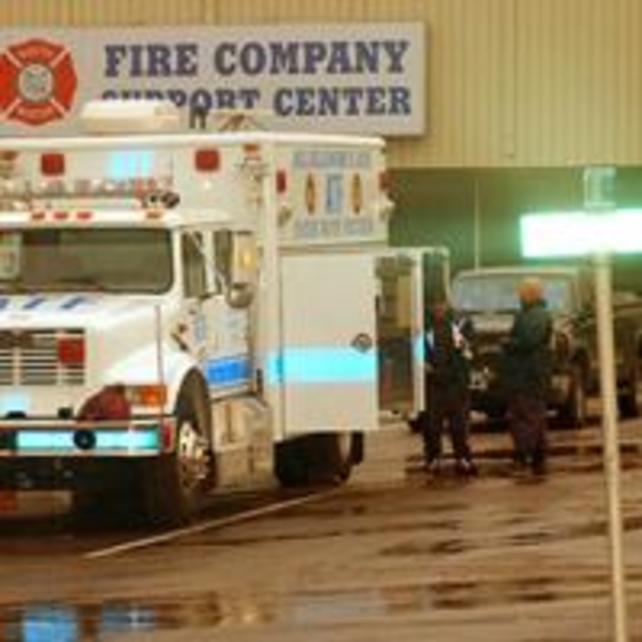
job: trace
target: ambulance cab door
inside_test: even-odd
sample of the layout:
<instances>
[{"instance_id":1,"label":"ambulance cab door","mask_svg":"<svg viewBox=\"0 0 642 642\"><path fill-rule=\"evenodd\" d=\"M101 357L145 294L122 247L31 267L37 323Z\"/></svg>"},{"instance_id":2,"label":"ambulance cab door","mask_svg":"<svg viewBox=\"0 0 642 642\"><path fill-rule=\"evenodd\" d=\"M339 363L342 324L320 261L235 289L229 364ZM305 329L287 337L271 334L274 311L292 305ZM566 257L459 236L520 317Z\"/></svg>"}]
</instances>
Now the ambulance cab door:
<instances>
[{"instance_id":1,"label":"ambulance cab door","mask_svg":"<svg viewBox=\"0 0 642 642\"><path fill-rule=\"evenodd\" d=\"M207 230L189 230L184 232L181 238L181 254L184 300L184 318L181 326L183 334L177 337L184 345L198 364L210 388L210 393L213 397L225 391L228 386L239 383L229 378L238 374L240 368L232 368L229 363L227 342L221 340L222 332L221 324L224 308L220 288L212 277L212 233Z\"/></svg>"},{"instance_id":2,"label":"ambulance cab door","mask_svg":"<svg viewBox=\"0 0 642 642\"><path fill-rule=\"evenodd\" d=\"M282 305L282 330L281 377L283 388L284 430L289 435L343 431L366 431L378 428L377 352L376 347L375 308L376 286L374 257L359 255L284 256L281 269Z\"/></svg>"}]
</instances>

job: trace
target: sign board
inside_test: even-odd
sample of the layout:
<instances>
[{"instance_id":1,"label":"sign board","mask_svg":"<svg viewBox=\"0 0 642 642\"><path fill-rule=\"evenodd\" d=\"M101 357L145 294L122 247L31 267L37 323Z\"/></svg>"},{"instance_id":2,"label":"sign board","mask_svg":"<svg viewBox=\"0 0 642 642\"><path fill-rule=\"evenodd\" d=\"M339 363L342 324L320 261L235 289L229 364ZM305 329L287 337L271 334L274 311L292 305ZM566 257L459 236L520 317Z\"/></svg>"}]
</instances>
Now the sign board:
<instances>
[{"instance_id":1,"label":"sign board","mask_svg":"<svg viewBox=\"0 0 642 642\"><path fill-rule=\"evenodd\" d=\"M83 103L97 98L170 99L186 113L193 107L217 110L241 110L254 112L262 123L273 129L390 135L422 135L425 130L425 60L424 27L422 23L360 23L336 25L282 25L274 26L87 29L0 29L0 135L65 134L75 131L75 120Z\"/></svg>"}]
</instances>

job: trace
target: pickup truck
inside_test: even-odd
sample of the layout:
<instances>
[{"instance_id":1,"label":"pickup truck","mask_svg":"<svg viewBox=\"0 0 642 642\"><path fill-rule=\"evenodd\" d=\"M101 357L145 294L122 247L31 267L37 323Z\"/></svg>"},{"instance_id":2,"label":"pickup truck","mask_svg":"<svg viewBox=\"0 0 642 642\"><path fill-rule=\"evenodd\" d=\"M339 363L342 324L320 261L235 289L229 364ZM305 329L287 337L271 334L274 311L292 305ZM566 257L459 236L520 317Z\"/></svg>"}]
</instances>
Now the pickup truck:
<instances>
[{"instance_id":1,"label":"pickup truck","mask_svg":"<svg viewBox=\"0 0 642 642\"><path fill-rule=\"evenodd\" d=\"M503 343L506 339L518 306L517 287L525 277L537 277L542 281L548 307L553 317L554 330L552 344L553 366L549 398L549 405L564 426L580 426L586 421L587 397L599 393L599 371L594 286L590 270L579 266L508 266L480 268L458 272L452 283L452 301L455 308L472 319L476 335L471 377L471 408L495 419L502 418L506 406L498 366ZM613 292L614 337L619 411L622 417L638 416L637 396L642 350L642 300L636 294Z\"/></svg>"}]
</instances>

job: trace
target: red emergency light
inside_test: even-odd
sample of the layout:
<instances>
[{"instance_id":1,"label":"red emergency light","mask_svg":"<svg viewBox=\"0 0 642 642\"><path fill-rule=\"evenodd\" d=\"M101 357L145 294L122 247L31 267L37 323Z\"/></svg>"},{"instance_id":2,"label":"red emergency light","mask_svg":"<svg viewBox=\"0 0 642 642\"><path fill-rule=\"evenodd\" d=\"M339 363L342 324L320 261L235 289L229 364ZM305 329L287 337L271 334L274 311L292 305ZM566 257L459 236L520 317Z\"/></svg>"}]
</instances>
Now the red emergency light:
<instances>
[{"instance_id":1,"label":"red emergency light","mask_svg":"<svg viewBox=\"0 0 642 642\"><path fill-rule=\"evenodd\" d=\"M65 210L47 211L37 210L31 212L31 221L46 221L50 220L59 221L64 221L73 219L79 221L85 221L92 220L95 212L88 210L83 210L72 212Z\"/></svg>"},{"instance_id":2,"label":"red emergency light","mask_svg":"<svg viewBox=\"0 0 642 642\"><path fill-rule=\"evenodd\" d=\"M219 170L221 161L219 149L214 148L204 148L196 150L194 157L194 162L196 170L200 172L215 172Z\"/></svg>"},{"instance_id":3,"label":"red emergency light","mask_svg":"<svg viewBox=\"0 0 642 642\"><path fill-rule=\"evenodd\" d=\"M42 154L40 158L40 166L41 174L45 176L62 176L65 172L65 158L64 154L55 152L48 152Z\"/></svg>"}]
</instances>

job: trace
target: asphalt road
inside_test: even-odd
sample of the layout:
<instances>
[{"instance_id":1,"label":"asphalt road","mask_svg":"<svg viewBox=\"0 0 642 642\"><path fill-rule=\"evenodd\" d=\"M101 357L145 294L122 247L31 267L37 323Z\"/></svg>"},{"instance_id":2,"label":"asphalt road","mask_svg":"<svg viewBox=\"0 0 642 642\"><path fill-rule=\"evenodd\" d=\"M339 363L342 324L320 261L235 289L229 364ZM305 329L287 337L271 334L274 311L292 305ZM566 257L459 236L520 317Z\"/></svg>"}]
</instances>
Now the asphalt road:
<instances>
[{"instance_id":1,"label":"asphalt road","mask_svg":"<svg viewBox=\"0 0 642 642\"><path fill-rule=\"evenodd\" d=\"M367 459L346 486L306 499L279 496L272 490L221 503L221 509L191 530L153 540L154 534L112 529L75 532L63 517L0 521L0 640L23 642L105 640L191 642L218 640L252 642L494 641L604 641L612 639L609 557L600 428L597 424L581 431L555 431L551 440L552 457L549 475L538 483L516 479L509 474L509 442L506 434L476 430L472 441L480 462L480 476L467 482L447 473L437 481L426 478L419 468L420 439L398 424L391 423L367 441ZM621 425L626 579L630 640L642 639L642 422L631 422ZM257 512L251 519L236 522L231 516L246 506ZM277 512L259 512L278 498L289 502Z\"/></svg>"}]
</instances>

